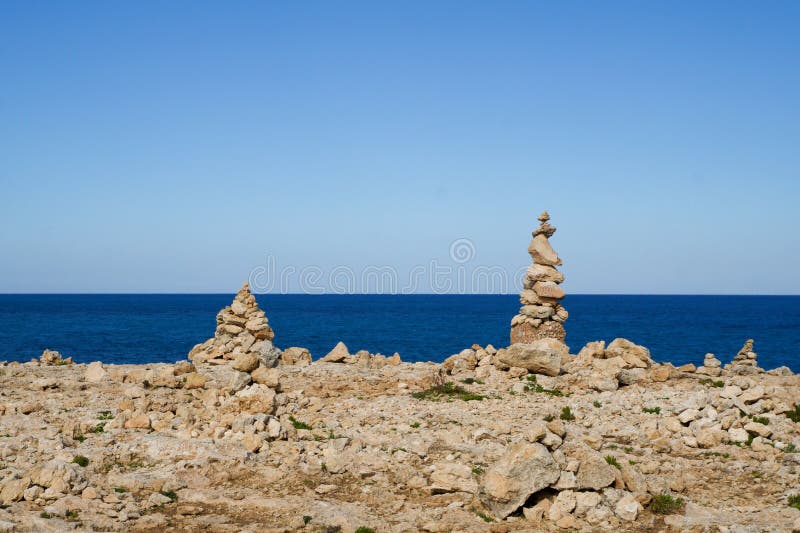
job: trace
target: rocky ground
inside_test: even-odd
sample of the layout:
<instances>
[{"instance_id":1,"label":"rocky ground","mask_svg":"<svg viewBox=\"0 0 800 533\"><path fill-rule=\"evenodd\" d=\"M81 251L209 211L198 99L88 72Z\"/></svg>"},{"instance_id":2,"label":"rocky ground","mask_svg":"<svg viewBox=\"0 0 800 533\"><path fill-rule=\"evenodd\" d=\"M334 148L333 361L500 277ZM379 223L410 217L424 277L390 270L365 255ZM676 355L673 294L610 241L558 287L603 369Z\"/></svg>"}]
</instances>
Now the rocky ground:
<instances>
[{"instance_id":1,"label":"rocky ground","mask_svg":"<svg viewBox=\"0 0 800 533\"><path fill-rule=\"evenodd\" d=\"M41 361L0 365L0 531L103 531L457 531L789 531L800 526L800 510L789 505L789 497L799 491L800 439L798 377L784 368L768 373L758 369L751 344L735 363L724 368L711 356L698 368L655 364L645 349L622 340L610 344L592 343L575 355L548 339L500 350L475 346L441 363L405 363L364 353L350 355L342 345L328 361L310 363L296 352L275 367L196 363L137 365L73 364L47 352Z\"/></svg>"}]
</instances>

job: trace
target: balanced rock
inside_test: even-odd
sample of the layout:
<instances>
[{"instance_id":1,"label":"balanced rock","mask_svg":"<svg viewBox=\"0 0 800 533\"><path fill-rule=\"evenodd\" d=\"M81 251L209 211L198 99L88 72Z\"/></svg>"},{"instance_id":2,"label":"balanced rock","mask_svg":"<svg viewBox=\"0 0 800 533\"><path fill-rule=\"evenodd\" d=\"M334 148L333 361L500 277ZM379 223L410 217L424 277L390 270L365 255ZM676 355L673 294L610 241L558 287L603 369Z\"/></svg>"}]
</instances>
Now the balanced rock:
<instances>
[{"instance_id":1,"label":"balanced rock","mask_svg":"<svg viewBox=\"0 0 800 533\"><path fill-rule=\"evenodd\" d=\"M748 339L744 344L732 361L726 368L731 374L746 375L752 375L765 371L757 366L757 355L753 348L754 343L753 339Z\"/></svg>"},{"instance_id":2,"label":"balanced rock","mask_svg":"<svg viewBox=\"0 0 800 533\"><path fill-rule=\"evenodd\" d=\"M548 241L557 229L548 223L550 216L544 211L538 218L540 225L534 232L528 251L531 256L533 263L526 271L520 296L521 307L519 312L511 321L511 343L529 343L538 339L551 338L564 342L566 334L563 323L568 317L567 311L558 302L566 296L560 285L564 280L564 275L555 268L563 263Z\"/></svg>"},{"instance_id":3,"label":"balanced rock","mask_svg":"<svg viewBox=\"0 0 800 533\"><path fill-rule=\"evenodd\" d=\"M221 310L216 317L217 326L214 337L194 347L189 354L189 359L196 363L223 364L232 364L236 370L250 372L260 366L275 367L281 357L281 352L273 344L274 333L268 323L265 313L259 308L255 298L250 291L249 284L245 283L236 295L231 305Z\"/></svg>"}]
</instances>

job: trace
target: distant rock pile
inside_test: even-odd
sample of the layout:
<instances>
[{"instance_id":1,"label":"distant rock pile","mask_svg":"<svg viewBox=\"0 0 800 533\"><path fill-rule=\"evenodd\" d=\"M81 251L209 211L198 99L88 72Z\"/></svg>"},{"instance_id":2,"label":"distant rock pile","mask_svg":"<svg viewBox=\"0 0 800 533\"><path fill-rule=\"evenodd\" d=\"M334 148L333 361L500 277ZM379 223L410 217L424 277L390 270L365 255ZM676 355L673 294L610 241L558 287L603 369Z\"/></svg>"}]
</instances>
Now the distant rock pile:
<instances>
[{"instance_id":1,"label":"distant rock pile","mask_svg":"<svg viewBox=\"0 0 800 533\"><path fill-rule=\"evenodd\" d=\"M528 250L533 262L526 272L520 297L521 307L519 312L511 321L511 343L530 343L538 339L551 338L564 342L566 334L563 323L568 317L567 311L559 302L566 295L559 285L564 281L564 275L554 267L562 265L562 261L552 248L548 240L557 230L548 223L549 215L545 210L538 218L540 225L532 234L532 238Z\"/></svg>"},{"instance_id":2,"label":"distant rock pile","mask_svg":"<svg viewBox=\"0 0 800 533\"><path fill-rule=\"evenodd\" d=\"M361 350L351 355L346 345L341 341L326 355L319 362L352 364L359 367L368 368L380 368L388 365L395 366L401 363L400 355L396 353L392 356L388 357L381 354L372 354L366 350Z\"/></svg>"},{"instance_id":3,"label":"distant rock pile","mask_svg":"<svg viewBox=\"0 0 800 533\"><path fill-rule=\"evenodd\" d=\"M235 370L242 372L251 372L260 365L269 368L276 366L281 356L281 352L273 344L274 333L268 323L265 312L259 308L255 298L250 291L249 284L245 282L231 304L220 311L216 316L217 326L214 337L194 347L189 354L189 359L195 363L222 364L231 364Z\"/></svg>"},{"instance_id":4,"label":"distant rock pile","mask_svg":"<svg viewBox=\"0 0 800 533\"><path fill-rule=\"evenodd\" d=\"M759 367L757 361L757 353L753 351L754 343L754 339L747 339L742 347L727 368L733 374L745 375L758 373L765 371Z\"/></svg>"},{"instance_id":5,"label":"distant rock pile","mask_svg":"<svg viewBox=\"0 0 800 533\"><path fill-rule=\"evenodd\" d=\"M61 354L57 351L45 349L41 355L39 359L39 364L45 366L55 366L71 364L73 363L72 357L62 358Z\"/></svg>"}]
</instances>

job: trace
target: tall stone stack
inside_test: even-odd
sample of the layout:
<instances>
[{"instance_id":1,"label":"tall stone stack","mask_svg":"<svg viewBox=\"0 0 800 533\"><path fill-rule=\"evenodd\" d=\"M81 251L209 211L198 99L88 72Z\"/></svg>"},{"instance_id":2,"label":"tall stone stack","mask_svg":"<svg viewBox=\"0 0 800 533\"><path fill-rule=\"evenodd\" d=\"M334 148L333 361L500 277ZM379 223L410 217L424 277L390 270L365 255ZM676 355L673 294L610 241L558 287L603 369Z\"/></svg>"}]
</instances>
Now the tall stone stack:
<instances>
[{"instance_id":1,"label":"tall stone stack","mask_svg":"<svg viewBox=\"0 0 800 533\"><path fill-rule=\"evenodd\" d=\"M224 308L216 316L217 326L214 337L194 347L189 354L189 359L196 363L229 364L233 360L245 362L244 366L251 366L254 359L263 366L274 367L280 357L280 352L271 342L275 335L268 323L265 312L259 308L255 298L251 292L248 283L245 283L236 295L231 305ZM243 364L234 362L236 367Z\"/></svg>"},{"instance_id":2,"label":"tall stone stack","mask_svg":"<svg viewBox=\"0 0 800 533\"><path fill-rule=\"evenodd\" d=\"M563 342L566 335L563 323L569 315L566 310L559 302L566 295L559 285L564 281L564 275L555 268L563 263L549 243L549 239L557 229L549 224L549 214L545 211L538 218L540 225L532 234L532 239L528 249L533 261L532 265L528 268L523 281L523 290L520 295L521 307L519 313L511 321L511 343L529 343L541 338L553 338Z\"/></svg>"}]
</instances>

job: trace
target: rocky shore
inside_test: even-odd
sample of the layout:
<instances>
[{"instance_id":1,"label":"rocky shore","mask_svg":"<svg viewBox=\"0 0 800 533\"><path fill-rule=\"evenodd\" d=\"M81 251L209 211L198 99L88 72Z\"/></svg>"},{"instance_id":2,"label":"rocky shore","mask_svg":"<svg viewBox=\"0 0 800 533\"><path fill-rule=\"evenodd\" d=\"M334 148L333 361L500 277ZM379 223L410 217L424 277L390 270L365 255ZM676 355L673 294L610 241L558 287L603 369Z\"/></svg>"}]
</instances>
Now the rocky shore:
<instances>
[{"instance_id":1,"label":"rocky shore","mask_svg":"<svg viewBox=\"0 0 800 533\"><path fill-rule=\"evenodd\" d=\"M759 367L753 340L747 340L728 366L709 353L699 366L661 364L653 361L647 348L625 339L592 342L574 351L565 346L558 257L546 241L554 232L544 212L530 248L534 263L526 274L520 314L512 322L512 345L503 347L473 345L439 363L403 363L400 356L351 351L342 342L315 362L304 347L277 348L273 331L246 284L218 315L215 336L191 350L188 359L174 364L122 365L78 364L49 349L31 363L0 363L0 531L296 531L357 533L382 532L657 531L800 531L800 378L785 367L768 371Z\"/></svg>"}]
</instances>

